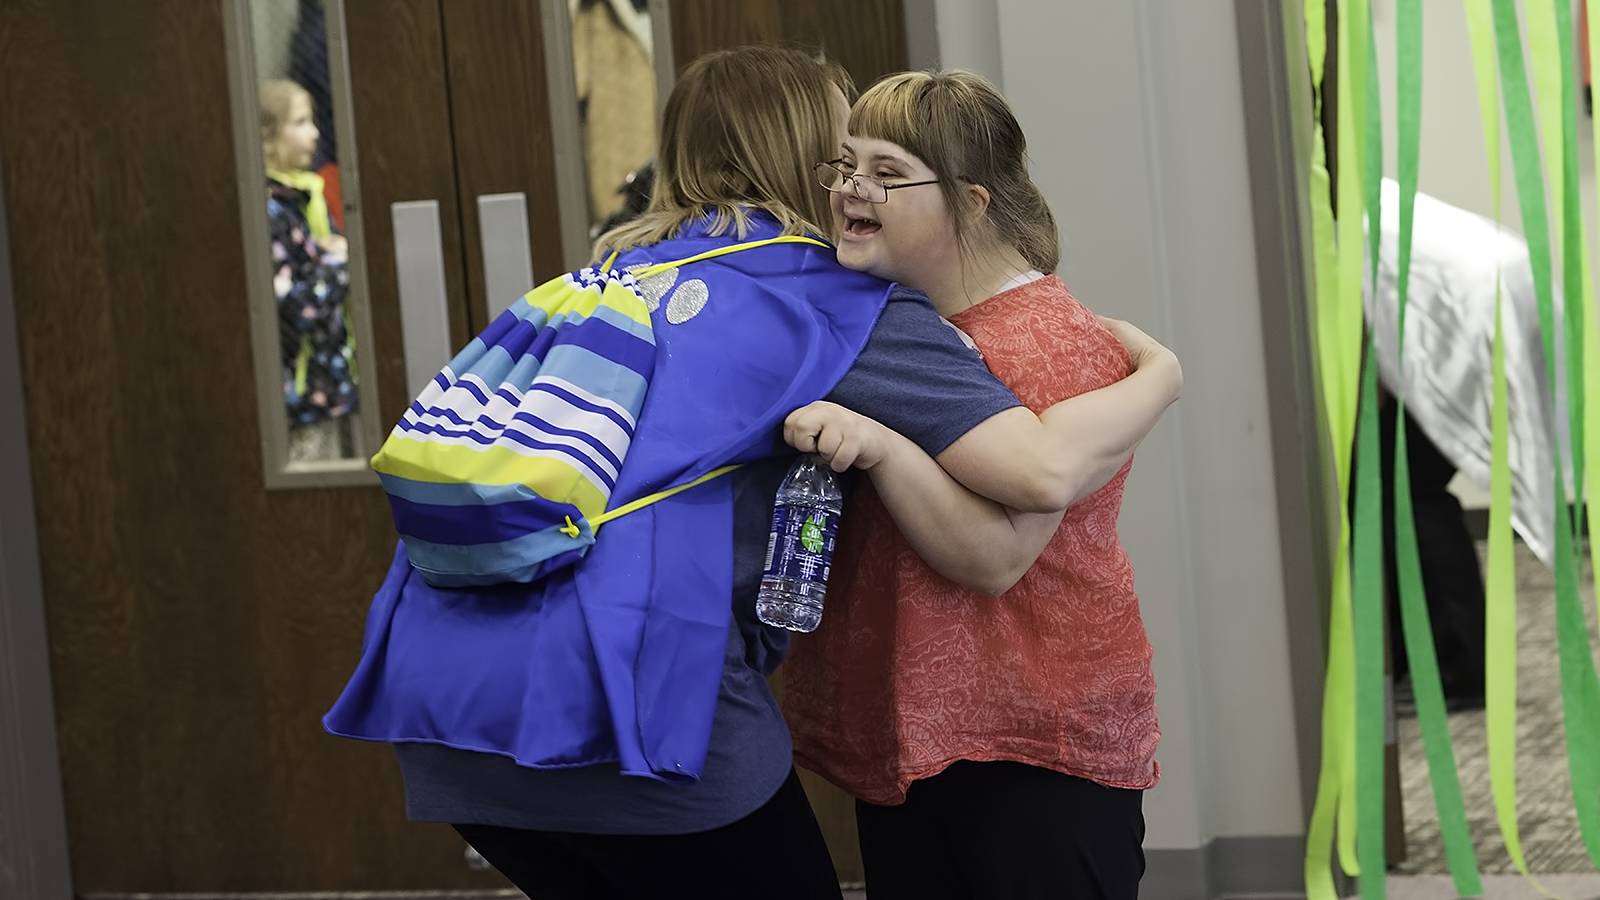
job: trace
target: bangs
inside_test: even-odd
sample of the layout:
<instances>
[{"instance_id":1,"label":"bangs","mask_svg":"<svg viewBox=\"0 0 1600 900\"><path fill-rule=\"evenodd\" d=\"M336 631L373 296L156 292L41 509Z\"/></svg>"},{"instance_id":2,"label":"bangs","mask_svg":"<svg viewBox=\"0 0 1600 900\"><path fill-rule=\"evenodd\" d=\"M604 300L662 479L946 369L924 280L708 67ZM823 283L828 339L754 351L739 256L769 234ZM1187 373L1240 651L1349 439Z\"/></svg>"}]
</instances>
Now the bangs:
<instances>
[{"instance_id":1,"label":"bangs","mask_svg":"<svg viewBox=\"0 0 1600 900\"><path fill-rule=\"evenodd\" d=\"M900 145L924 160L932 162L924 144L929 132L928 125L918 113L923 97L934 81L928 73L915 72L891 76L880 81L868 90L853 106L847 129L851 135L882 140Z\"/></svg>"}]
</instances>

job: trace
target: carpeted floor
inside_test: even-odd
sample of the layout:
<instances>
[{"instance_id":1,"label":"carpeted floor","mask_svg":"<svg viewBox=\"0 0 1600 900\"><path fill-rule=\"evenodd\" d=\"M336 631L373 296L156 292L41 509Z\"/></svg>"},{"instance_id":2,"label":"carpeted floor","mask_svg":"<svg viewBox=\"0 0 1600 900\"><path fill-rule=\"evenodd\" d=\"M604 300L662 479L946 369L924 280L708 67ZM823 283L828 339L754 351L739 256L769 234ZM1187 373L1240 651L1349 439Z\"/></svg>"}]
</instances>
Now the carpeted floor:
<instances>
[{"instance_id":1,"label":"carpeted floor","mask_svg":"<svg viewBox=\"0 0 1600 900\"><path fill-rule=\"evenodd\" d=\"M1534 873L1582 873L1595 871L1582 846L1573 805L1563 731L1555 622L1553 577L1525 547L1517 546L1518 615L1518 682L1517 759L1520 835L1527 863ZM1450 724L1470 827L1481 871L1485 873L1515 873L1496 823L1490 784L1483 711L1452 714ZM1404 717L1398 723L1408 856L1397 873L1432 874L1448 872L1416 718ZM1592 633L1595 629L1594 585L1586 564L1581 590Z\"/></svg>"}]
</instances>

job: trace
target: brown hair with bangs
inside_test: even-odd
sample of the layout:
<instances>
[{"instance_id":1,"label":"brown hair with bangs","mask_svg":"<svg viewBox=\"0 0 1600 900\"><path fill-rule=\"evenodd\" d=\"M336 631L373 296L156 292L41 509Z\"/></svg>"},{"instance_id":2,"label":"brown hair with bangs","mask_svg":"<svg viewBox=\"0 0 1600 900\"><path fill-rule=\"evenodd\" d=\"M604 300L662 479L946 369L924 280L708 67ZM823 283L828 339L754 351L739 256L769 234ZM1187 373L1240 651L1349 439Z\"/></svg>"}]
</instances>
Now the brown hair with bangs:
<instances>
[{"instance_id":1,"label":"brown hair with bangs","mask_svg":"<svg viewBox=\"0 0 1600 900\"><path fill-rule=\"evenodd\" d=\"M991 197L983 216L999 240L1012 247L1034 268L1051 274L1059 264L1059 231L1047 201L1029 176L1024 132L1002 95L990 82L971 72L954 70L942 72L911 72L885 77L868 90L854 105L849 125L850 134L888 141L900 145L922 160L933 170L952 216L954 231L964 251L969 249L975 201L961 183L981 185Z\"/></svg>"},{"instance_id":2,"label":"brown hair with bangs","mask_svg":"<svg viewBox=\"0 0 1600 900\"><path fill-rule=\"evenodd\" d=\"M812 53L789 47L752 46L709 53L695 60L680 74L664 109L655 183L650 204L644 215L601 236L594 249L595 258L668 239L708 212L712 217L710 234L746 237L751 207L761 208L777 218L784 234L830 234L828 195L810 178L814 163L837 156L839 146L831 87L840 88L847 102L855 98L855 86L843 68Z\"/></svg>"}]
</instances>

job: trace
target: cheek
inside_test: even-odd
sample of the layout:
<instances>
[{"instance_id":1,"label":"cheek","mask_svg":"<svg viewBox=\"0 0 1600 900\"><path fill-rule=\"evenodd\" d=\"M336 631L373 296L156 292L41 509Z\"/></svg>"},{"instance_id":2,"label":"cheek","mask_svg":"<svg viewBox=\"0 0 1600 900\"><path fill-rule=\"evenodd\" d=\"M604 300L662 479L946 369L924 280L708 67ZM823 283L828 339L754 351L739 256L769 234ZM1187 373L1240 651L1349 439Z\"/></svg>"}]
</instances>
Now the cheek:
<instances>
[{"instance_id":1,"label":"cheek","mask_svg":"<svg viewBox=\"0 0 1600 900\"><path fill-rule=\"evenodd\" d=\"M922 202L906 203L894 211L893 218L885 216L885 234L889 239L888 243L896 256L908 259L937 257L951 250L948 229L942 217L942 211Z\"/></svg>"}]
</instances>

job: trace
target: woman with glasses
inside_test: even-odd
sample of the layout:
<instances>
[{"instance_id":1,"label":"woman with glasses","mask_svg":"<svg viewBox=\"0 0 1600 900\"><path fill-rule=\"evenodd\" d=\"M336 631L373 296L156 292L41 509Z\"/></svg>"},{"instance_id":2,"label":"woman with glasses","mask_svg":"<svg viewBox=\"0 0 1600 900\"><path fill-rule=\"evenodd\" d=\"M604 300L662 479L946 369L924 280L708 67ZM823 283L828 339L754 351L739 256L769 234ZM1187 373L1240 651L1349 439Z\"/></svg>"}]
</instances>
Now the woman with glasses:
<instances>
[{"instance_id":1,"label":"woman with glasses","mask_svg":"<svg viewBox=\"0 0 1600 900\"><path fill-rule=\"evenodd\" d=\"M1142 793L1157 782L1155 683L1131 565L1115 531L1129 466L1068 510L1044 515L1012 514L1013 536L963 528L955 499L930 509L929 491L943 489L941 466L955 474L948 452L936 464L896 430L833 404L819 403L789 418L792 445L846 462L870 471L870 489L857 492L835 561L828 610L816 635L798 644L785 671L785 706L799 762L856 795L860 841L873 900L1135 898L1144 867ZM953 72L896 75L876 84L854 106L842 158L816 167L817 178L830 190L840 263L924 291L939 312L971 336L991 370L1034 410L1091 393L1130 375L1144 352L1165 353L1134 340L1126 351L1115 331L1074 299L1057 276L1058 234L1052 213L1028 173L1023 132L1001 95L979 76ZM986 552L1002 564L991 580L956 577L947 562Z\"/></svg>"},{"instance_id":2,"label":"woman with glasses","mask_svg":"<svg viewBox=\"0 0 1600 900\"><path fill-rule=\"evenodd\" d=\"M823 397L890 424L940 473L925 502L959 509L968 527L1011 531L1007 508L1057 510L1112 477L1176 392L1171 354L1148 351L1149 364L1115 386L1035 415L995 378L922 297L839 265L827 235L828 195L810 179L810 162L837 155L853 89L843 71L786 48L746 48L703 56L680 74L665 108L655 191L645 215L602 236L595 257L610 272L637 273L657 349L650 385L611 503L670 487L637 483L639 470L669 455L697 457L702 469L742 462L743 468L613 521L580 563L533 584L441 589L421 580L401 552L373 604L361 665L324 724L335 734L395 744L411 819L450 823L493 865L534 898L819 898L839 895L835 872L792 766L789 732L766 681L788 650L787 633L758 623L755 605L777 490L794 456L782 441L784 419L797 407ZM965 561L947 560L951 576L979 586L1000 576L996 562L977 552ZM646 266L683 260L676 269L646 275Z\"/></svg>"}]
</instances>

